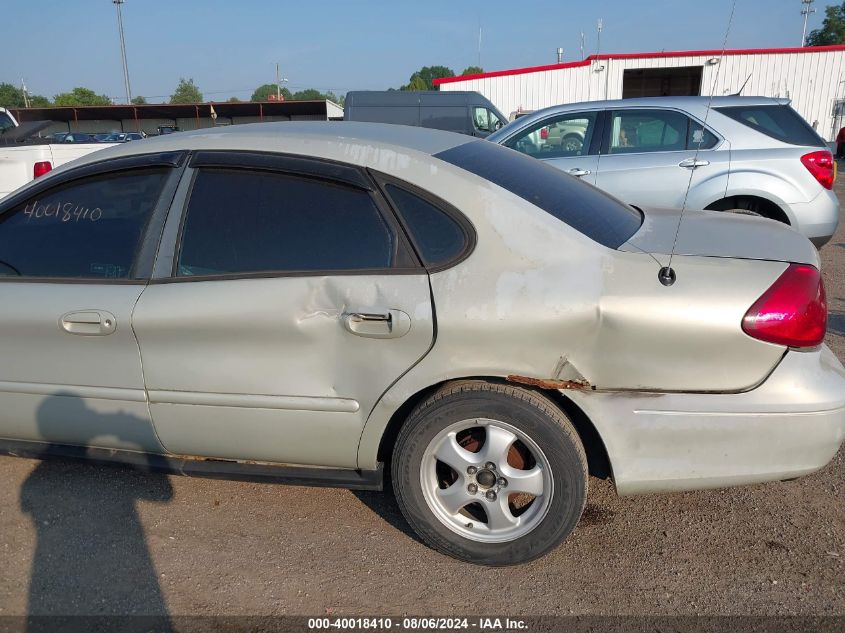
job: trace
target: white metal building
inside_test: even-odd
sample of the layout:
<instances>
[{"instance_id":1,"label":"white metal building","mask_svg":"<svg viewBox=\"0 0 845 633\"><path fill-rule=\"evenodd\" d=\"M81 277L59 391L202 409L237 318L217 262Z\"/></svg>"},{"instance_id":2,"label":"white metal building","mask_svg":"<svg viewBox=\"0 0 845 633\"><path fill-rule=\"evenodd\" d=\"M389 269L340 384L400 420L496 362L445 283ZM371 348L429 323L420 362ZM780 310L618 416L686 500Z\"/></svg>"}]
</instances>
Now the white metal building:
<instances>
[{"instance_id":1,"label":"white metal building","mask_svg":"<svg viewBox=\"0 0 845 633\"><path fill-rule=\"evenodd\" d=\"M826 138L831 141L845 121L845 45L797 48L719 50L593 55L582 61L506 70L435 80L440 90L470 90L479 92L495 104L506 115L518 110L533 110L557 104L644 96L734 94L742 88L741 94L790 98L794 108Z\"/></svg>"}]
</instances>

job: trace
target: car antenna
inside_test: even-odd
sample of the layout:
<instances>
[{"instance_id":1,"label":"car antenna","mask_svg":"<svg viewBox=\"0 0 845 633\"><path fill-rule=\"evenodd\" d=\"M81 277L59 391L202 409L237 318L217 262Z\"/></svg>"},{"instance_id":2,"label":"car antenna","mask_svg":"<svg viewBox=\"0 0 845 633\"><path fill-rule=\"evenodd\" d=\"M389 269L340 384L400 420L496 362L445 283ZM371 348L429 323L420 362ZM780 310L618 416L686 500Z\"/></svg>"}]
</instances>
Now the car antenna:
<instances>
[{"instance_id":1,"label":"car antenna","mask_svg":"<svg viewBox=\"0 0 845 633\"><path fill-rule=\"evenodd\" d=\"M749 75L737 92L731 94L730 96L740 96L747 84L750 80L753 74L749 74Z\"/></svg>"},{"instance_id":2,"label":"car antenna","mask_svg":"<svg viewBox=\"0 0 845 633\"><path fill-rule=\"evenodd\" d=\"M673 285L676 279L676 274L672 267L672 263L680 230L686 209L688 196L694 175L699 154L704 137L704 132L711 109L720 69L723 64L718 64L714 77L701 130L701 134L696 147L693 162L679 217L667 266L660 268L658 275L659 282L667 287ZM737 0L733 0L720 57L724 56L736 8Z\"/></svg>"}]
</instances>

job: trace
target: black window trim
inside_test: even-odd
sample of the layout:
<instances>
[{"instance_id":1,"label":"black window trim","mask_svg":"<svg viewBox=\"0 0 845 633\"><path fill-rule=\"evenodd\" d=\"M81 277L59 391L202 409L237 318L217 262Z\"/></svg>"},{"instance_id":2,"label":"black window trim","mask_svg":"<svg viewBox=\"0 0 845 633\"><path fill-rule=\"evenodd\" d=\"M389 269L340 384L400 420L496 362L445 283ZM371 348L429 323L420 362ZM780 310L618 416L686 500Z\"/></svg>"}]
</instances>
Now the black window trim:
<instances>
[{"instance_id":1,"label":"black window trim","mask_svg":"<svg viewBox=\"0 0 845 633\"><path fill-rule=\"evenodd\" d=\"M77 182L83 179L114 173L127 173L138 170L168 167L172 170L167 173L156 203L147 220L132 258L132 266L127 278L70 277L52 276L0 276L0 283L41 283L64 284L127 285L147 285L151 277L161 231L186 164L184 160L188 151L173 151L141 154L96 161L48 177L5 198L0 204L0 217L42 193Z\"/></svg>"},{"instance_id":2,"label":"black window trim","mask_svg":"<svg viewBox=\"0 0 845 633\"><path fill-rule=\"evenodd\" d=\"M364 172L358 167L334 160L294 154L252 150L201 150L192 153L189 163L190 167L196 169L204 167L251 169L276 172L307 177L311 179L320 179L336 183L341 183L368 191L372 191L372 185Z\"/></svg>"},{"instance_id":3,"label":"black window trim","mask_svg":"<svg viewBox=\"0 0 845 633\"><path fill-rule=\"evenodd\" d=\"M602 131L600 154L604 156L625 156L664 153L689 152L694 152L697 148L686 148L686 142L683 150L660 150L637 152L628 152L617 154L610 154L610 136L612 129L611 123L614 112L619 112L635 110L646 110L671 111L686 117L687 121L685 139L689 138L690 123L694 122L716 137L717 141L713 147L705 149L703 148L699 151L713 151L719 149L725 141L724 137L709 125L705 123L687 111L675 107L663 106L622 106L605 109L605 120Z\"/></svg>"},{"instance_id":4,"label":"black window trim","mask_svg":"<svg viewBox=\"0 0 845 633\"><path fill-rule=\"evenodd\" d=\"M454 267L467 259L475 250L477 243L477 234L474 226L470 220L455 207L428 191L398 178L373 169L368 169L370 174L377 185L381 194L390 206L392 211L420 262L425 262L421 255L421 250L414 239L413 235L386 189L386 185L394 185L424 200L444 213L460 227L465 237L465 246L457 255L446 262L435 266L425 266L425 270L430 274L440 272Z\"/></svg>"},{"instance_id":5,"label":"black window trim","mask_svg":"<svg viewBox=\"0 0 845 633\"><path fill-rule=\"evenodd\" d=\"M420 275L426 271L393 211L381 197L363 168L327 159L270 152L256 152L248 150L209 150L193 154L188 164L190 181L184 200L170 212L180 214L169 276L150 279L151 284L178 283L295 277L331 276ZM356 189L367 193L378 211L382 219L395 236L394 266L389 268L348 269L281 270L182 276L177 275L187 214L196 179L203 169L261 172L280 174L299 179L314 181L345 189ZM330 176L331 170L338 168L345 172L343 178L337 179ZM404 267L396 266L403 257L408 265ZM305 168L304 164L317 167L313 172ZM195 154L205 154L196 161ZM261 157L254 161L250 159L257 156Z\"/></svg>"}]
</instances>

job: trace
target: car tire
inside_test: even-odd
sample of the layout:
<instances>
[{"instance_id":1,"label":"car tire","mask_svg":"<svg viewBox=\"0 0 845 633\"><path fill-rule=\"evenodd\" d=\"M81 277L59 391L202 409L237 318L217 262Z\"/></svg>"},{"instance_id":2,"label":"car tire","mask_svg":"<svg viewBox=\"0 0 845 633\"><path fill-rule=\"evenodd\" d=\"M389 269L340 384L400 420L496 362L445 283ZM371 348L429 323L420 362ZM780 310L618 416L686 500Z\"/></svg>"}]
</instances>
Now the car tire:
<instances>
[{"instance_id":1,"label":"car tire","mask_svg":"<svg viewBox=\"0 0 845 633\"><path fill-rule=\"evenodd\" d=\"M564 136L562 142L562 149L569 152L580 152L583 148L583 138L575 134L569 134Z\"/></svg>"},{"instance_id":2,"label":"car tire","mask_svg":"<svg viewBox=\"0 0 845 633\"><path fill-rule=\"evenodd\" d=\"M560 408L540 392L505 384L480 381L464 381L445 385L415 407L402 427L394 447L391 472L395 496L405 519L426 544L449 556L480 565L503 566L527 562L543 556L563 541L576 526L586 502L588 471L586 454L575 428Z\"/></svg>"},{"instance_id":3,"label":"car tire","mask_svg":"<svg viewBox=\"0 0 845 633\"><path fill-rule=\"evenodd\" d=\"M732 209L728 209L723 212L742 215L746 215L760 217L765 217L759 213L749 209L736 208Z\"/></svg>"}]
</instances>

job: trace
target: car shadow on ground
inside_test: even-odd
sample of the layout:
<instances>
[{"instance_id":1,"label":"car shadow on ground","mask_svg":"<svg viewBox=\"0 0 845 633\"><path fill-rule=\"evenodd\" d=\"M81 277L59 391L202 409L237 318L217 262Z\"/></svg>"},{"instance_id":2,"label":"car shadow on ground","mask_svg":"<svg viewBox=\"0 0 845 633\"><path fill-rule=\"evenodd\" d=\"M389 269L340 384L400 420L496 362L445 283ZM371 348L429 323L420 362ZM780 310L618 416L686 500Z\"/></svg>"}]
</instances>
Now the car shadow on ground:
<instances>
[{"instance_id":1,"label":"car shadow on ground","mask_svg":"<svg viewBox=\"0 0 845 633\"><path fill-rule=\"evenodd\" d=\"M399 507L393 492L392 484L388 476L385 476L383 491L352 491L355 497L382 519L398 531L420 543L424 544L405 519Z\"/></svg>"},{"instance_id":2,"label":"car shadow on ground","mask_svg":"<svg viewBox=\"0 0 845 633\"><path fill-rule=\"evenodd\" d=\"M136 506L139 500L168 503L174 495L167 475L117 465L106 467L73 459L86 457L85 445L70 449L62 444L62 451L72 459L47 457L34 468L21 487L20 496L21 509L31 517L36 535L29 590L27 631L55 630L57 616L75 616L73 622L79 626L94 615L89 631L104 626L113 628L108 622L109 616L147 616L121 619L111 623L121 630L172 631L167 609ZM50 441L60 438L66 442L66 421L83 418L89 421L87 442L93 442L96 437L114 435L114 430L122 428L151 429L148 421L123 412L104 414L87 408L81 399L59 394L47 398L38 410L38 428L41 436ZM57 444L45 445L45 455L57 448Z\"/></svg>"}]
</instances>

